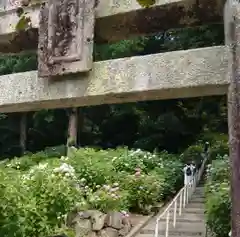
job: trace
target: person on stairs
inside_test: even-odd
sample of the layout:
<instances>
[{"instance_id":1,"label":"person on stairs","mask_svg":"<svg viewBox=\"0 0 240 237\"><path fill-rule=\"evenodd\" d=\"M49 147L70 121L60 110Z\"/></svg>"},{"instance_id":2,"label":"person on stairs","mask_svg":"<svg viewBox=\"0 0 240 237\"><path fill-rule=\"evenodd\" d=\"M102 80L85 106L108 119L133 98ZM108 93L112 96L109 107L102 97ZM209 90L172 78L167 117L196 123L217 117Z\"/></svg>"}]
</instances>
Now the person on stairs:
<instances>
[{"instance_id":1,"label":"person on stairs","mask_svg":"<svg viewBox=\"0 0 240 237\"><path fill-rule=\"evenodd\" d=\"M190 184L190 186L193 178L193 168L191 163L189 161L185 166L183 170L184 174L184 185Z\"/></svg>"},{"instance_id":2,"label":"person on stairs","mask_svg":"<svg viewBox=\"0 0 240 237\"><path fill-rule=\"evenodd\" d=\"M193 160L191 164L192 174L192 185L193 183L194 179L193 181L195 175L197 171L197 169L196 165L194 161Z\"/></svg>"}]
</instances>

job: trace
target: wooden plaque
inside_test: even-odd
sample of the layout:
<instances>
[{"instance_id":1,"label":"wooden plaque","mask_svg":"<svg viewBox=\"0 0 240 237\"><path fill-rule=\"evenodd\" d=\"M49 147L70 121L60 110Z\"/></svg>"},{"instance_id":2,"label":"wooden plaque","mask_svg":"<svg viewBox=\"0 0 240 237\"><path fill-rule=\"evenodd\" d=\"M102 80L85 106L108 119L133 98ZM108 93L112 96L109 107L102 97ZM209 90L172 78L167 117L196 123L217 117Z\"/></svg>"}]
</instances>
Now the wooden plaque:
<instances>
[{"instance_id":1,"label":"wooden plaque","mask_svg":"<svg viewBox=\"0 0 240 237\"><path fill-rule=\"evenodd\" d=\"M38 75L41 77L47 77L65 75L72 73L85 72L89 71L92 67L93 55L93 46L95 15L95 0L49 0L48 3L43 3L40 10L39 29L38 58Z\"/></svg>"}]
</instances>

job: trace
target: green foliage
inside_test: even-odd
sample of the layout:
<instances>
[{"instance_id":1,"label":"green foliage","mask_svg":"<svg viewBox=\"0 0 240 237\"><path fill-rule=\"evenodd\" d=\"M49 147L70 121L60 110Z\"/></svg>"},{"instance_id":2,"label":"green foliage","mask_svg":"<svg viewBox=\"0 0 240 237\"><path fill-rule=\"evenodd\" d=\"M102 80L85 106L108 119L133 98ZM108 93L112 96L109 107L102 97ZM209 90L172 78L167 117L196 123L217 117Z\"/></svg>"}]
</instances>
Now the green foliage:
<instances>
[{"instance_id":1,"label":"green foliage","mask_svg":"<svg viewBox=\"0 0 240 237\"><path fill-rule=\"evenodd\" d=\"M45 152L46 156L51 157L57 157L61 158L60 157L65 155L66 153L66 146L64 145L58 145L60 146L51 147L47 147L44 151L44 154Z\"/></svg>"},{"instance_id":2,"label":"green foliage","mask_svg":"<svg viewBox=\"0 0 240 237\"><path fill-rule=\"evenodd\" d=\"M190 162L194 162L197 166L198 167L199 167L201 163L203 158L202 159L202 155L204 151L203 145L201 144L196 144L198 145L194 145L190 146L186 149L182 155L183 162L185 163Z\"/></svg>"},{"instance_id":3,"label":"green foliage","mask_svg":"<svg viewBox=\"0 0 240 237\"><path fill-rule=\"evenodd\" d=\"M61 227L66 214L73 208L76 202L81 202L82 198L82 195L79 189L76 189L74 185L75 181L71 176L55 173L53 167L48 167L48 164L41 164L33 167L27 172L20 172L5 168L0 170L0 224L0 235L4 237L10 236L23 237L37 237L35 236L43 237L53 235L58 228Z\"/></svg>"},{"instance_id":4,"label":"green foliage","mask_svg":"<svg viewBox=\"0 0 240 237\"><path fill-rule=\"evenodd\" d=\"M55 161L62 156L62 151L64 148L63 146L60 146L56 147L50 147L45 149L45 151L39 152L35 154L31 154L31 153L24 155L21 159L17 158L12 159L7 162L7 167L12 168L18 170L25 171L32 167L32 166L37 165L41 162L46 161L52 160Z\"/></svg>"},{"instance_id":5,"label":"green foliage","mask_svg":"<svg viewBox=\"0 0 240 237\"><path fill-rule=\"evenodd\" d=\"M102 186L103 185L110 182L116 174L112 165L111 160L114 154L119 152L112 150L106 151L102 150L96 151L95 150L90 148L85 148L87 149L79 149L75 154L75 156L68 160L66 161L70 164L75 168L77 178L80 180L83 179L85 180L87 185L94 190L95 190L98 185Z\"/></svg>"},{"instance_id":6,"label":"green foliage","mask_svg":"<svg viewBox=\"0 0 240 237\"><path fill-rule=\"evenodd\" d=\"M87 196L87 200L91 208L97 209L101 211L106 212L110 210L116 211L123 210L128 210L130 204L129 199L129 195L126 190L121 190L118 183L114 183L110 185L104 185L102 186L94 192L88 194Z\"/></svg>"},{"instance_id":7,"label":"green foliage","mask_svg":"<svg viewBox=\"0 0 240 237\"><path fill-rule=\"evenodd\" d=\"M212 165L208 165L207 174L207 182L205 187L206 195L206 212L207 224L213 233L218 237L227 237L230 230L230 224L231 214L230 216L231 208L231 202L229 192L230 194L230 166L228 157L224 157L218 156L218 159L214 160Z\"/></svg>"},{"instance_id":8,"label":"green foliage","mask_svg":"<svg viewBox=\"0 0 240 237\"><path fill-rule=\"evenodd\" d=\"M128 191L129 195L130 205L129 207L142 212L144 209L150 207L142 207L143 200L148 206L151 202L151 205L156 204L156 201L164 200L168 195L172 195L182 184L182 170L183 164L179 161L178 157L164 152L157 154L153 154L139 149L135 150L128 150L125 148L120 148L116 150L106 150L108 151L101 150L97 151L93 149L81 149L75 154L74 158L67 161L76 169L76 174L79 180L84 180L88 187L95 191L99 188L96 187L107 185L118 182L120 183L120 187ZM143 186L145 191L140 192L138 198L139 202L136 202L136 194L135 189L131 188L134 184L136 187ZM149 201L146 200L144 196L147 192L148 194ZM138 178L137 174L138 169L140 173ZM143 195L142 200L139 196ZM158 183L152 181L154 180Z\"/></svg>"},{"instance_id":9,"label":"green foliage","mask_svg":"<svg viewBox=\"0 0 240 237\"><path fill-rule=\"evenodd\" d=\"M227 135L223 136L220 137L223 139L220 139L218 138L211 147L211 159L216 159L214 158L218 156L218 155L222 156L227 155L229 154L229 150L228 141Z\"/></svg>"},{"instance_id":10,"label":"green foliage","mask_svg":"<svg viewBox=\"0 0 240 237\"><path fill-rule=\"evenodd\" d=\"M78 121L81 126L79 126L80 140L82 146L98 146L102 148L116 147L120 145L152 151L156 148L160 150L166 150L176 153L183 150L190 144L198 139L198 135L206 128L210 128L216 131L227 132L226 113L226 96L212 98L202 98L187 100L156 101L121 105L109 105L97 106L86 108L81 108L81 114ZM223 44L223 29L221 24L219 25L211 25L164 31L152 36L140 37L133 39L120 41L113 44L103 45L96 45L94 59L96 61L156 53L200 47ZM45 110L33 113L29 113L28 119L27 144L27 149L33 152L43 150L48 146L56 146L60 144L66 144L66 137L68 118L65 110ZM19 145L19 117L15 114L11 114L4 118L1 115L0 122L0 157L6 157L20 156L21 152ZM28 71L37 69L37 55L27 54L28 55L9 56L5 55L0 58L0 75L16 72Z\"/></svg>"},{"instance_id":11,"label":"green foliage","mask_svg":"<svg viewBox=\"0 0 240 237\"><path fill-rule=\"evenodd\" d=\"M22 72L26 71L35 70L37 67L37 54L27 53L23 55L10 56L12 57L2 56L0 58L0 75L10 74L11 73L18 72Z\"/></svg>"},{"instance_id":12,"label":"green foliage","mask_svg":"<svg viewBox=\"0 0 240 237\"><path fill-rule=\"evenodd\" d=\"M180 161L179 158L177 160L175 156L175 159L170 160L166 160L158 167L154 169L158 177L161 176L165 179L163 180L162 185L162 192L161 196L164 200L175 195L180 188L182 187L183 181L183 175L182 171L183 165Z\"/></svg>"},{"instance_id":13,"label":"green foliage","mask_svg":"<svg viewBox=\"0 0 240 237\"><path fill-rule=\"evenodd\" d=\"M152 207L153 207L159 202L163 200L162 196L163 194L163 190L162 185L163 187L164 180L157 176L157 174L153 173L147 175L143 173L140 172L142 171L136 171L136 173L132 175L125 175L124 179L122 183L124 189L128 191L129 196L129 200L130 210L133 212L149 213L150 212Z\"/></svg>"},{"instance_id":14,"label":"green foliage","mask_svg":"<svg viewBox=\"0 0 240 237\"><path fill-rule=\"evenodd\" d=\"M132 174L136 174L136 172L140 172L142 177L144 177L144 174L150 174L156 179L157 183L152 181L151 185L147 184L152 191L154 188L151 188L152 185L156 185L159 186L155 188L155 192L159 194L161 189L161 197L158 197L158 200L163 200L172 195L175 194L176 190L182 185L183 179L182 171L183 165L180 161L179 157L175 155L170 154L165 151L159 153L154 154L137 149L137 150L130 151L124 150L121 156L117 157L113 160L113 165L116 170L122 172L126 172ZM148 179L144 179L141 181L148 183ZM135 195L136 195L134 190L133 195L133 200ZM142 180L141 179L135 180L139 182ZM131 181L131 175L128 180ZM149 199L151 199L151 195L149 195ZM148 203L146 199L144 203ZM149 202L155 203L151 201ZM126 177L123 178L126 179Z\"/></svg>"},{"instance_id":15,"label":"green foliage","mask_svg":"<svg viewBox=\"0 0 240 237\"><path fill-rule=\"evenodd\" d=\"M21 14L21 15L15 27L15 29L17 32L27 30L29 27L31 23L31 18L26 14L28 13L25 13Z\"/></svg>"},{"instance_id":16,"label":"green foliage","mask_svg":"<svg viewBox=\"0 0 240 237\"><path fill-rule=\"evenodd\" d=\"M155 4L156 2L156 0L137 0L140 5L144 7L149 7Z\"/></svg>"},{"instance_id":17,"label":"green foliage","mask_svg":"<svg viewBox=\"0 0 240 237\"><path fill-rule=\"evenodd\" d=\"M172 195L179 187L179 181L182 186L182 169L183 165L177 156L171 155L166 152L159 153L154 154L140 150L128 150L125 148L121 148L114 150L97 150L90 148L80 149L73 153L73 157L64 157L58 158L50 157L44 152L30 155L4 162L0 166L0 235L4 237L6 236L27 237L43 237L50 236L61 231L71 231L66 229L64 224L67 213L74 210L97 209L106 212L111 210L124 211L132 211L140 213L148 213L160 202L166 199L166 195Z\"/></svg>"}]
</instances>

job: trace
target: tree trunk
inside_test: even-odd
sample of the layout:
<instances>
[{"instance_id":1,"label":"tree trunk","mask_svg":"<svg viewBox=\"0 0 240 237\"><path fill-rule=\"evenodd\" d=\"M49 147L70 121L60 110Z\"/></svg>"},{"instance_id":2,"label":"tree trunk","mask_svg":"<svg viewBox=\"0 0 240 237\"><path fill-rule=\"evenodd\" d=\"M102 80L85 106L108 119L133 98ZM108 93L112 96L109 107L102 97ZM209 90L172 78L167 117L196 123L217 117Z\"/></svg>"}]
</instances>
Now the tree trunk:
<instances>
[{"instance_id":1,"label":"tree trunk","mask_svg":"<svg viewBox=\"0 0 240 237\"><path fill-rule=\"evenodd\" d=\"M78 147L81 147L81 141L82 143L81 135L83 131L84 121L84 117L82 111L83 110L78 109L78 137L77 141L78 139L77 145L78 143Z\"/></svg>"},{"instance_id":2,"label":"tree trunk","mask_svg":"<svg viewBox=\"0 0 240 237\"><path fill-rule=\"evenodd\" d=\"M27 133L27 113L22 113L20 121L20 141L21 155L24 155L25 151L26 153L26 149Z\"/></svg>"},{"instance_id":3,"label":"tree trunk","mask_svg":"<svg viewBox=\"0 0 240 237\"><path fill-rule=\"evenodd\" d=\"M69 156L71 148L72 147L76 147L77 145L77 137L78 123L77 125L78 119L78 109L76 108L74 108L70 110L69 119L68 131L67 148L67 156Z\"/></svg>"},{"instance_id":4,"label":"tree trunk","mask_svg":"<svg viewBox=\"0 0 240 237\"><path fill-rule=\"evenodd\" d=\"M231 217L232 233L232 237L240 237L240 170L240 44L239 46L240 38L240 13L239 15L240 4L236 1L231 1L226 2L224 14L225 34L225 38L227 46L228 52L228 72L227 76L230 77L230 83L228 97L228 116L229 138L230 155L231 173L231 192L232 208Z\"/></svg>"}]
</instances>

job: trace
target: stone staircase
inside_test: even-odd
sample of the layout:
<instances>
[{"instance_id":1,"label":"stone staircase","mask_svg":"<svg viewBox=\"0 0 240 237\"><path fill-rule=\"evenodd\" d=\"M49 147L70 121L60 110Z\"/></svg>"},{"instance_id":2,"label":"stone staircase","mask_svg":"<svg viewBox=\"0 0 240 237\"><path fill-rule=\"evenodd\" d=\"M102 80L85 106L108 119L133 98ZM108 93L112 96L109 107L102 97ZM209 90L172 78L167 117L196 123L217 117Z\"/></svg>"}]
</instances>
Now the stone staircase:
<instances>
[{"instance_id":1,"label":"stone staircase","mask_svg":"<svg viewBox=\"0 0 240 237\"><path fill-rule=\"evenodd\" d=\"M174 222L170 221L169 226L169 230L168 237L204 237L206 234L206 230L204 218L204 188L201 182L196 188L189 202L183 210L181 216L177 215L175 228L173 227L173 223ZM156 217L153 217L147 225L142 228L136 236L137 237L154 237L155 230L156 224ZM159 232L158 237L165 237L166 222L166 218L162 218L159 223ZM173 207L170 211L170 216L174 215L173 214ZM169 219L172 220L172 218Z\"/></svg>"}]
</instances>

